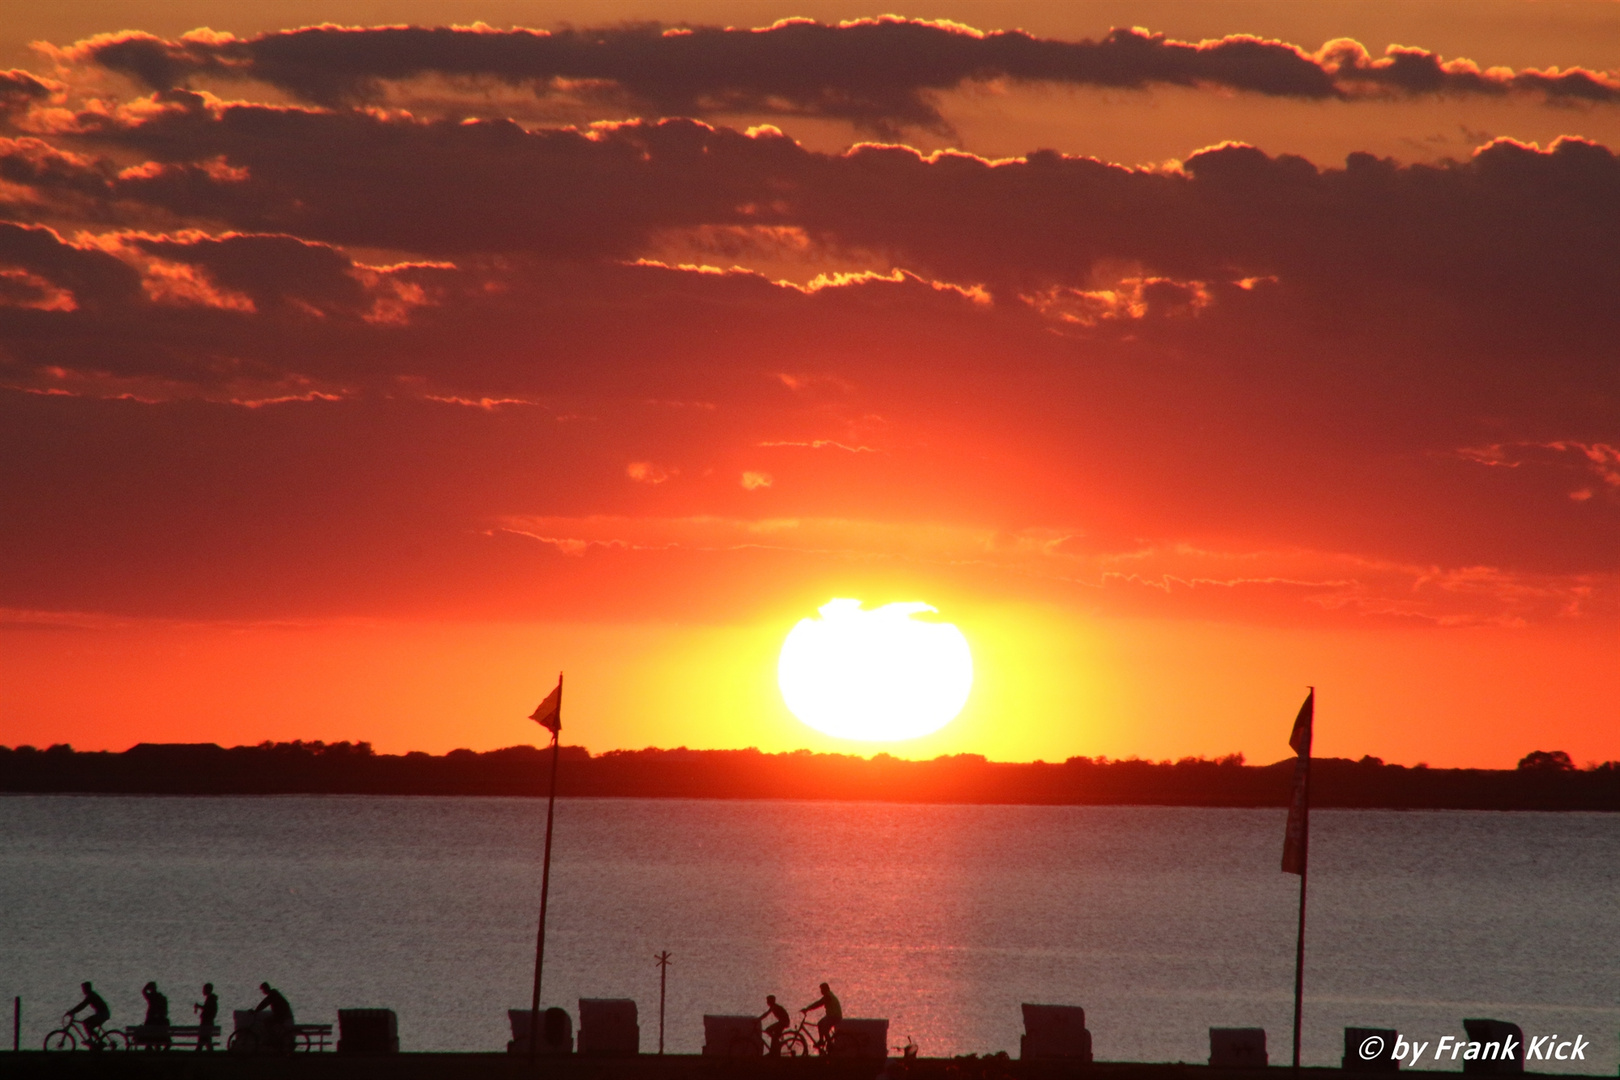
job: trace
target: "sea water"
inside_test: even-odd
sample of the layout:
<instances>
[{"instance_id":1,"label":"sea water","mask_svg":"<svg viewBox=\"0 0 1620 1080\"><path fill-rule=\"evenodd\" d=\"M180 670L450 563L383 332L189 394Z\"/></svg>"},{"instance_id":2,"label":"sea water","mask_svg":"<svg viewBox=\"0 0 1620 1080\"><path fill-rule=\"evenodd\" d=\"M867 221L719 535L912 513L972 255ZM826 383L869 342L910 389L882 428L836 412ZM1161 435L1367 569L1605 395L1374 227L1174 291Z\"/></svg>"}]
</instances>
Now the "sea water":
<instances>
[{"instance_id":1,"label":"sea water","mask_svg":"<svg viewBox=\"0 0 1620 1080\"><path fill-rule=\"evenodd\" d=\"M1272 1063L1289 1061L1299 878L1279 872L1283 811L1141 807L936 806L774 801L571 799L558 802L543 997L575 1014L578 997L629 997L638 1002L643 1052L659 1044L659 951L671 952L663 1035L669 1052L697 1052L705 1013L763 1013L766 992L796 1011L830 982L850 1017L888 1017L891 1044L914 1040L926 1056L1018 1050L1021 1002L1083 1005L1099 1060L1205 1061L1209 1026L1265 1027ZM117 1024L139 1022L141 985L156 979L178 1024L190 1020L201 982L213 981L227 1011L256 1004L261 980L283 990L303 1022L334 1022L338 1007L394 1008L404 1050L503 1050L507 1008L528 1008L533 974L545 802L503 798L0 796L0 995L24 999L23 1044L36 1047L88 978L109 1001ZM1531 1070L1615 1074L1620 1013L1620 815L1462 812L1317 811L1312 819L1303 1046L1305 1064L1337 1064L1346 1026L1389 1028L1426 1043L1462 1036L1465 1016L1515 1021L1530 1035L1588 1039L1586 1061L1530 1063ZM1461 1060L1431 1060L1423 1067L1461 1069Z\"/></svg>"}]
</instances>

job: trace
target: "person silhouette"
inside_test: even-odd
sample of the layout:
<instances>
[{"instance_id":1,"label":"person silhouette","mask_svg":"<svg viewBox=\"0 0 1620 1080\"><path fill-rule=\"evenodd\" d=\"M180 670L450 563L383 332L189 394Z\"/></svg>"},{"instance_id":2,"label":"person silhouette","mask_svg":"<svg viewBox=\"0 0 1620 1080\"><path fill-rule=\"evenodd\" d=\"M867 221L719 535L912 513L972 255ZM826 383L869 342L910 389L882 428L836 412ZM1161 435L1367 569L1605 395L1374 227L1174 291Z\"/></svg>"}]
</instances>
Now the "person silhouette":
<instances>
[{"instance_id":1,"label":"person silhouette","mask_svg":"<svg viewBox=\"0 0 1620 1080\"><path fill-rule=\"evenodd\" d=\"M801 1015L819 1007L824 1010L822 1017L817 1022L817 1028L820 1035L820 1046L823 1053L828 1052L832 1035L843 1018L841 1003L831 990L828 983L822 982L819 986L821 994L820 998L801 1009Z\"/></svg>"},{"instance_id":2,"label":"person silhouette","mask_svg":"<svg viewBox=\"0 0 1620 1080\"><path fill-rule=\"evenodd\" d=\"M767 1017L775 1017L774 1022L763 1030L770 1040L769 1056L779 1056L783 1034L789 1025L790 1018L786 1009L778 1003L774 995L766 995L767 1010L756 1019L763 1022Z\"/></svg>"},{"instance_id":3,"label":"person silhouette","mask_svg":"<svg viewBox=\"0 0 1620 1080\"><path fill-rule=\"evenodd\" d=\"M142 1037L142 1042L150 1046L167 1047L170 1042L169 1029L170 1023L167 998L159 991L155 981L149 981L142 990L142 994L148 1004L143 1026L146 1030Z\"/></svg>"},{"instance_id":4,"label":"person silhouette","mask_svg":"<svg viewBox=\"0 0 1620 1080\"><path fill-rule=\"evenodd\" d=\"M263 1000L255 1007L254 1012L268 1012L269 1016L267 1026L268 1042L273 1049L291 1049L294 1020L293 1012L288 1000L277 990L264 981L259 988L264 995Z\"/></svg>"},{"instance_id":5,"label":"person silhouette","mask_svg":"<svg viewBox=\"0 0 1620 1080\"><path fill-rule=\"evenodd\" d=\"M214 1049L214 1032L219 1004L211 983L205 983L202 988L204 1001L194 1004L194 1011L198 1013L199 1029L197 1049L210 1051Z\"/></svg>"},{"instance_id":6,"label":"person silhouette","mask_svg":"<svg viewBox=\"0 0 1620 1080\"><path fill-rule=\"evenodd\" d=\"M89 1049L98 1050L102 1048L102 1026L110 1017L110 1011L104 1000L93 988L91 982L87 981L80 984L84 998L65 1015L70 1018L74 1017L82 1010L87 1009L91 1010L81 1022L89 1038Z\"/></svg>"}]
</instances>

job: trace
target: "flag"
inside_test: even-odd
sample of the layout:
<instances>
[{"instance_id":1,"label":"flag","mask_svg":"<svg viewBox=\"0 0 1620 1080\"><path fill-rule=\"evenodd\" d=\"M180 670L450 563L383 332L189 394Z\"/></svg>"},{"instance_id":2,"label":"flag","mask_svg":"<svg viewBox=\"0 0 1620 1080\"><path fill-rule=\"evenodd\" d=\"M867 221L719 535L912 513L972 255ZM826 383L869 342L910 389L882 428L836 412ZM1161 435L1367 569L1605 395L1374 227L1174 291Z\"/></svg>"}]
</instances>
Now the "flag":
<instances>
[{"instance_id":1,"label":"flag","mask_svg":"<svg viewBox=\"0 0 1620 1080\"><path fill-rule=\"evenodd\" d=\"M1285 872L1304 875L1308 848L1308 778L1314 714L1314 689L1312 687L1298 713L1289 742L1297 755L1292 797L1287 823L1281 869Z\"/></svg>"},{"instance_id":2,"label":"flag","mask_svg":"<svg viewBox=\"0 0 1620 1080\"><path fill-rule=\"evenodd\" d=\"M562 677L560 673L557 686L553 690L538 706L530 718L550 731L555 736L560 735L560 714L562 691Z\"/></svg>"}]
</instances>

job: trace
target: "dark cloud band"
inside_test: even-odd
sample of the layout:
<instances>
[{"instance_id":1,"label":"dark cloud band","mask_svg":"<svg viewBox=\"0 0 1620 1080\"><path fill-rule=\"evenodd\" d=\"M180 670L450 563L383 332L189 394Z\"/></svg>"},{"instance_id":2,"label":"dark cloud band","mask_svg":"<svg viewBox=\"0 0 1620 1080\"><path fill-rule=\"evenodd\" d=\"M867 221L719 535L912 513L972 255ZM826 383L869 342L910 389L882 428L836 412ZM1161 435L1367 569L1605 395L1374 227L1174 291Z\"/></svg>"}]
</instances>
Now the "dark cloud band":
<instances>
[{"instance_id":1,"label":"dark cloud band","mask_svg":"<svg viewBox=\"0 0 1620 1080\"><path fill-rule=\"evenodd\" d=\"M1501 139L1462 163L1404 165L1358 153L1337 169L1232 143L1196 153L1178 170L1141 170L1045 152L1005 161L868 144L840 154L818 153L775 133L742 133L685 119L527 132L511 122L422 121L367 111L208 105L199 95L175 90L129 120L88 114L74 131L79 143L150 157L151 164L119 171L107 162L52 151L36 140L0 141L0 176L49 198L93 200L102 216L135 205L249 231L454 260L500 255L608 262L648 257L656 238L720 227L741 240L781 229L824 249L870 251L880 273L899 268L965 287L984 286L1003 302L1047 288L1095 288L1098 269L1114 265L1160 300L1172 281L1229 281L1273 275L1335 311L1377 321L1389 310L1448 298L1429 321L1493 325L1530 303L1559 318L1525 331L1561 335L1613 327L1612 297L1620 282L1620 162L1603 146L1568 138L1545 150Z\"/></svg>"},{"instance_id":2,"label":"dark cloud band","mask_svg":"<svg viewBox=\"0 0 1620 1080\"><path fill-rule=\"evenodd\" d=\"M1314 53L1288 43L1239 34L1193 44L1138 29L1115 29L1099 40L1057 41L1015 30L984 33L951 24L889 18L833 25L791 19L759 30L642 26L545 31L406 27L357 29L323 26L238 38L210 33L171 40L131 32L79 42L70 54L131 75L157 90L180 87L199 74L260 79L309 102L333 105L375 99L386 83L429 75L491 78L546 93L619 98L644 115L801 114L844 119L876 131L949 128L932 96L970 82L998 79L1108 88L1207 87L1310 100L1349 99L1396 94L1540 95L1592 102L1620 102L1620 82L1611 75L1577 68L1555 71L1488 69L1419 49L1392 47L1387 56L1375 59L1355 41L1335 40Z\"/></svg>"}]
</instances>

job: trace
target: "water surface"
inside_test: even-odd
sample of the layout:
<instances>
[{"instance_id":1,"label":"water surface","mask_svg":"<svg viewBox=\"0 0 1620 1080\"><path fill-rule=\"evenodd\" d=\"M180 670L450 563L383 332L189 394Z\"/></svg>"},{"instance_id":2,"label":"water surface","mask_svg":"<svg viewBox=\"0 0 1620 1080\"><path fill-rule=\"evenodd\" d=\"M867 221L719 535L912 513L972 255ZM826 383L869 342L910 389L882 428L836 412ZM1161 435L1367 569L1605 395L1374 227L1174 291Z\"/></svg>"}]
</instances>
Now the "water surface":
<instances>
[{"instance_id":1,"label":"water surface","mask_svg":"<svg viewBox=\"0 0 1620 1080\"><path fill-rule=\"evenodd\" d=\"M672 1052L698 1051L702 1013L760 1013L767 991L797 1009L828 979L852 1016L888 1016L893 1044L912 1036L929 1055L1018 1049L1020 1001L1084 1005L1099 1059L1204 1061L1208 1026L1264 1026L1274 1064L1289 1057L1298 878L1278 872L1283 811L1124 807L1005 807L579 798L559 802L544 999L571 1011L580 996L632 996L640 1005L643 1050L657 1049L657 950L671 950L665 1043ZM544 802L481 798L0 796L0 995L24 997L25 1041L35 1045L90 977L124 1024L140 1019L139 987L156 978L180 1023L204 980L215 982L224 1008L252 1006L261 979L283 989L303 1020L333 1022L337 1007L393 1007L406 1050L498 1050L507 1039L504 1010L529 1004ZM1532 1064L1539 1071L1616 1072L1620 983L1620 817L1595 814L1321 811L1314 814L1304 1061L1337 1064L1345 1025L1393 1028L1425 1040L1460 1034L1463 1016L1517 1021L1529 1034L1583 1034L1594 1043L1586 1065Z\"/></svg>"}]
</instances>

